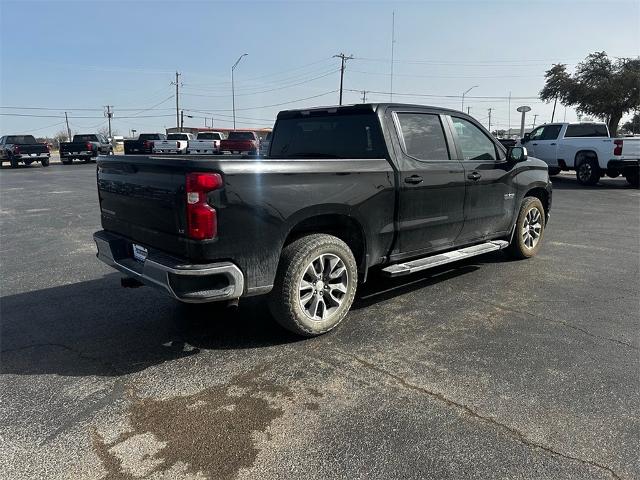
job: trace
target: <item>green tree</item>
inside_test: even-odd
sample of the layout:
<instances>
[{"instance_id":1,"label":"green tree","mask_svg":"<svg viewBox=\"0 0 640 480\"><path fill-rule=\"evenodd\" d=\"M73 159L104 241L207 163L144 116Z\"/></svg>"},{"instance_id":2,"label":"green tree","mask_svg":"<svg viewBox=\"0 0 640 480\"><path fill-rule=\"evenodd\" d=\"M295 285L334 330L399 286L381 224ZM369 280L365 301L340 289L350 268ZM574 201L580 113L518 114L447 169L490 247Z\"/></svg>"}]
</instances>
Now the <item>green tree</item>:
<instances>
[{"instance_id":1,"label":"green tree","mask_svg":"<svg viewBox=\"0 0 640 480\"><path fill-rule=\"evenodd\" d=\"M635 113L631 119L623 124L622 128L626 131L633 134L638 133L640 133L640 113Z\"/></svg>"},{"instance_id":2,"label":"green tree","mask_svg":"<svg viewBox=\"0 0 640 480\"><path fill-rule=\"evenodd\" d=\"M605 52L597 52L591 54L582 62L578 64L573 75L568 74L566 64L555 64L545 73L545 85L540 93L540 97L543 101L550 102L558 100L565 106L575 106L578 112L606 120L611 136L615 136L617 132L619 123L623 115L640 107L640 59L621 58L613 60L609 58Z\"/></svg>"}]
</instances>

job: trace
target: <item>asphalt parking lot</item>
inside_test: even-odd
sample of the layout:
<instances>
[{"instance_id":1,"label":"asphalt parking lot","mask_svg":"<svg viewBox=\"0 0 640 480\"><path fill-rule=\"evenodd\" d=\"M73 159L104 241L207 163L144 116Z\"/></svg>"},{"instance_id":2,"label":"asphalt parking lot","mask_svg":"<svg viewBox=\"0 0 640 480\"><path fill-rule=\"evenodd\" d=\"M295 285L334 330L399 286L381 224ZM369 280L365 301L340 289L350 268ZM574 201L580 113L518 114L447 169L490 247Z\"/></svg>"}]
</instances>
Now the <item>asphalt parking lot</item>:
<instances>
[{"instance_id":1,"label":"asphalt parking lot","mask_svg":"<svg viewBox=\"0 0 640 480\"><path fill-rule=\"evenodd\" d=\"M3 478L220 479L434 478L571 479L639 478L639 429L640 191L628 187L623 179L606 179L595 188L579 187L572 175L554 178L554 206L540 255L528 261L510 262L500 252L460 264L394 281L376 277L360 290L353 310L335 331L319 338L300 340L273 324L260 298L242 303L238 309L186 308L150 288L122 289L119 275L96 260L92 233L100 227L93 163L0 170L1 325L0 468Z\"/></svg>"}]
</instances>

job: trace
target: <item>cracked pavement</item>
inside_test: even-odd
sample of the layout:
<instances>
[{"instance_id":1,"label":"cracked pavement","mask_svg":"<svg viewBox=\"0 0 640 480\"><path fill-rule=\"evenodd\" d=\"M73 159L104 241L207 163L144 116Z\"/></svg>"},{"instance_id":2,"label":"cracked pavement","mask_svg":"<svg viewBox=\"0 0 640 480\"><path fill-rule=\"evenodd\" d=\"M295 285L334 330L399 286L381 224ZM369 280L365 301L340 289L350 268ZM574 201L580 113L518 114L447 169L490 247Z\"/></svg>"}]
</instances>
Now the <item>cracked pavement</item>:
<instances>
[{"instance_id":1,"label":"cracked pavement","mask_svg":"<svg viewBox=\"0 0 640 480\"><path fill-rule=\"evenodd\" d=\"M640 344L640 193L619 179L605 179L597 188L578 187L573 176L564 175L554 178L554 203L542 250L535 259L513 263L499 253L392 281L372 274L370 283L360 288L353 310L335 331L320 338L301 340L279 329L268 316L262 299L249 299L234 310L180 305L150 288L122 289L119 275L96 260L91 235L99 226L94 164L0 169L0 288L0 472L3 478L170 479L424 478L575 479L639 478Z\"/></svg>"}]
</instances>

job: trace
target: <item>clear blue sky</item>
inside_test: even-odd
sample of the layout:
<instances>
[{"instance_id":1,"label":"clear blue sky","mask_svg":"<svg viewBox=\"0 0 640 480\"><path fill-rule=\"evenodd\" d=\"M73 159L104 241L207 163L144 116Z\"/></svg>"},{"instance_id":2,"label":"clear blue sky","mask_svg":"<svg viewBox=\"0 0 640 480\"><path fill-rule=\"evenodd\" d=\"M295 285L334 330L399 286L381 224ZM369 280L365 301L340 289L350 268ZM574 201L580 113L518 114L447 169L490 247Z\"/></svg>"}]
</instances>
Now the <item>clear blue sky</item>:
<instances>
[{"instance_id":1,"label":"clear blue sky","mask_svg":"<svg viewBox=\"0 0 640 480\"><path fill-rule=\"evenodd\" d=\"M230 67L242 53L248 53L236 70L236 101L238 126L269 126L280 109L337 103L338 93L324 94L339 88L339 60L331 56L341 52L357 57L346 64L345 89L368 90L367 101L388 101L390 88L391 21L394 10L396 35L393 91L395 100L460 108L460 93L476 84L469 97L535 97L543 85L544 71L555 61L573 66L590 52L603 50L612 56L634 57L640 54L640 1L561 1L335 2L91 1L0 1L0 103L1 113L36 115L40 117L0 116L0 133L53 134L63 128L63 112L68 110L73 130L93 131L105 124L102 105L114 105L114 129L125 135L134 127L138 132L159 130L175 125L174 87L170 85L176 68L182 73L181 105L191 116L214 117L214 125L228 127L231 123ZM509 118L506 98L469 98L464 104L471 107L471 114L487 124L487 108L493 108L493 126L506 127ZM550 120L551 107L533 99L512 100L511 125L519 123L515 109L520 104L531 104L538 124ZM345 91L345 103L361 102L362 93ZM204 125L204 118L185 119L185 125ZM316 97L280 106L268 106L309 97ZM575 111L567 109L567 120L576 120ZM559 107L555 120L564 118L564 108ZM30 110L25 107L48 108L52 110Z\"/></svg>"}]
</instances>

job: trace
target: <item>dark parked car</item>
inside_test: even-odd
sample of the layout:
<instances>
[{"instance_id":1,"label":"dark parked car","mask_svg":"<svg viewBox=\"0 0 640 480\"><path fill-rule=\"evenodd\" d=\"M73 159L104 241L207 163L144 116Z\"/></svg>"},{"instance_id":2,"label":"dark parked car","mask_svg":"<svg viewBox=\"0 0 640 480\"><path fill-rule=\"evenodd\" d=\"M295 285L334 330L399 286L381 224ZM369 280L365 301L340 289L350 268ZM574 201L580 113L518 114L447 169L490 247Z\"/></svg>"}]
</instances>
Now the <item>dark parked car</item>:
<instances>
[{"instance_id":1,"label":"dark parked car","mask_svg":"<svg viewBox=\"0 0 640 480\"><path fill-rule=\"evenodd\" d=\"M98 160L97 180L103 230L94 235L100 259L126 274L125 287L145 283L162 289L182 302L236 301L241 297L268 293L271 312L283 326L301 335L317 335L333 329L346 315L354 298L357 282L365 282L373 266L389 277L400 276L503 248L516 258L529 258L539 251L551 205L552 192L546 164L528 156L523 146L506 150L475 119L458 111L422 106L394 104L366 104L280 112L272 134L269 159L246 159L163 157L104 157Z\"/></svg>"},{"instance_id":2,"label":"dark parked car","mask_svg":"<svg viewBox=\"0 0 640 480\"><path fill-rule=\"evenodd\" d=\"M124 154L149 154L153 153L153 140L166 140L166 135L161 133L141 133L136 140L124 140Z\"/></svg>"},{"instance_id":3,"label":"dark parked car","mask_svg":"<svg viewBox=\"0 0 640 480\"><path fill-rule=\"evenodd\" d=\"M74 159L90 161L101 155L113 155L113 147L110 141L102 134L78 134L73 136L73 142L61 142L59 151L61 160L63 164L71 164Z\"/></svg>"},{"instance_id":4,"label":"dark parked car","mask_svg":"<svg viewBox=\"0 0 640 480\"><path fill-rule=\"evenodd\" d=\"M6 161L10 162L12 168L16 168L21 161L27 166L35 161L39 161L45 167L49 165L50 159L50 152L48 144L38 143L32 135L9 135L0 138L0 165Z\"/></svg>"}]
</instances>

